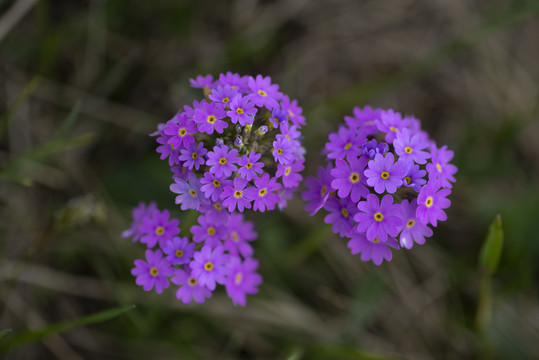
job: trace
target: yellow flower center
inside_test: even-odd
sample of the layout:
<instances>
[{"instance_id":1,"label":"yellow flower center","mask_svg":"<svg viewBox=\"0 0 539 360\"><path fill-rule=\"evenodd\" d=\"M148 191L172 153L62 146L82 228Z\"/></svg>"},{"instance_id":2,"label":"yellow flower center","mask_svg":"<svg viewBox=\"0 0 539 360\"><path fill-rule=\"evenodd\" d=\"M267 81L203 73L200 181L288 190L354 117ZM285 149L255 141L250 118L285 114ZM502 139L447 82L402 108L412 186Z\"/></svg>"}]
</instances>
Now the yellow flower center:
<instances>
[{"instance_id":1,"label":"yellow flower center","mask_svg":"<svg viewBox=\"0 0 539 360\"><path fill-rule=\"evenodd\" d=\"M222 99L223 104L224 103L227 103L231 100L229 98L225 97Z\"/></svg>"},{"instance_id":2,"label":"yellow flower center","mask_svg":"<svg viewBox=\"0 0 539 360\"><path fill-rule=\"evenodd\" d=\"M214 208L218 210L221 210L222 208L222 206L221 205L216 203L215 205L214 203Z\"/></svg>"},{"instance_id":3,"label":"yellow flower center","mask_svg":"<svg viewBox=\"0 0 539 360\"><path fill-rule=\"evenodd\" d=\"M349 216L349 212L346 208L342 208L341 211L342 215L346 218Z\"/></svg>"},{"instance_id":4,"label":"yellow flower center","mask_svg":"<svg viewBox=\"0 0 539 360\"><path fill-rule=\"evenodd\" d=\"M268 189L264 188L260 190L259 191L259 196L262 197L266 195L267 191L267 190Z\"/></svg>"},{"instance_id":5,"label":"yellow flower center","mask_svg":"<svg viewBox=\"0 0 539 360\"><path fill-rule=\"evenodd\" d=\"M193 152L192 155L192 159L195 160L198 158L198 154L195 152Z\"/></svg>"},{"instance_id":6,"label":"yellow flower center","mask_svg":"<svg viewBox=\"0 0 539 360\"><path fill-rule=\"evenodd\" d=\"M379 243L380 242L379 238L376 237L372 242L375 243Z\"/></svg>"},{"instance_id":7,"label":"yellow flower center","mask_svg":"<svg viewBox=\"0 0 539 360\"><path fill-rule=\"evenodd\" d=\"M195 190L191 189L190 188L189 193L192 197L196 197L197 195Z\"/></svg>"},{"instance_id":8,"label":"yellow flower center","mask_svg":"<svg viewBox=\"0 0 539 360\"><path fill-rule=\"evenodd\" d=\"M411 177L407 176L403 179L405 180L407 184L410 184L411 182Z\"/></svg>"},{"instance_id":9,"label":"yellow flower center","mask_svg":"<svg viewBox=\"0 0 539 360\"><path fill-rule=\"evenodd\" d=\"M186 129L184 128L180 128L178 132L179 136L183 136L182 137L186 135L187 133Z\"/></svg>"},{"instance_id":10,"label":"yellow flower center","mask_svg":"<svg viewBox=\"0 0 539 360\"><path fill-rule=\"evenodd\" d=\"M250 163L248 163L244 166L248 169L251 169L253 165L253 164L249 162Z\"/></svg>"},{"instance_id":11,"label":"yellow flower center","mask_svg":"<svg viewBox=\"0 0 539 360\"><path fill-rule=\"evenodd\" d=\"M172 144L170 144L170 148L173 149L174 149L174 145Z\"/></svg>"},{"instance_id":12,"label":"yellow flower center","mask_svg":"<svg viewBox=\"0 0 539 360\"><path fill-rule=\"evenodd\" d=\"M390 126L389 129L394 132L396 132L398 129L396 127L392 126Z\"/></svg>"},{"instance_id":13,"label":"yellow flower center","mask_svg":"<svg viewBox=\"0 0 539 360\"><path fill-rule=\"evenodd\" d=\"M415 221L414 219L410 219L407 223L407 228L410 228L414 226L415 225Z\"/></svg>"},{"instance_id":14,"label":"yellow flower center","mask_svg":"<svg viewBox=\"0 0 539 360\"><path fill-rule=\"evenodd\" d=\"M150 275L154 277L158 276L159 274L159 272L157 268L155 267L151 267L150 270Z\"/></svg>"},{"instance_id":15,"label":"yellow flower center","mask_svg":"<svg viewBox=\"0 0 539 360\"><path fill-rule=\"evenodd\" d=\"M280 155L284 152L283 151L282 148L278 148L280 149L277 149L277 154Z\"/></svg>"},{"instance_id":16,"label":"yellow flower center","mask_svg":"<svg viewBox=\"0 0 539 360\"><path fill-rule=\"evenodd\" d=\"M241 108L237 108L236 111L237 114L240 115L244 113L244 110Z\"/></svg>"},{"instance_id":17,"label":"yellow flower center","mask_svg":"<svg viewBox=\"0 0 539 360\"><path fill-rule=\"evenodd\" d=\"M220 182L219 181L215 179L214 181L213 179L213 183L212 181L214 187L216 187L216 188L220 186Z\"/></svg>"},{"instance_id":18,"label":"yellow flower center","mask_svg":"<svg viewBox=\"0 0 539 360\"><path fill-rule=\"evenodd\" d=\"M350 175L349 179L352 183L356 183L358 182L360 178L359 174L354 172Z\"/></svg>"},{"instance_id":19,"label":"yellow flower center","mask_svg":"<svg viewBox=\"0 0 539 360\"><path fill-rule=\"evenodd\" d=\"M227 163L227 159L223 157L219 159L219 164L224 165Z\"/></svg>"},{"instance_id":20,"label":"yellow flower center","mask_svg":"<svg viewBox=\"0 0 539 360\"><path fill-rule=\"evenodd\" d=\"M176 257L180 258L183 257L184 254L183 250L179 249L175 252Z\"/></svg>"},{"instance_id":21,"label":"yellow flower center","mask_svg":"<svg viewBox=\"0 0 539 360\"><path fill-rule=\"evenodd\" d=\"M437 162L436 167L439 173L443 172L442 171L442 168L440 164L438 163Z\"/></svg>"},{"instance_id":22,"label":"yellow flower center","mask_svg":"<svg viewBox=\"0 0 539 360\"><path fill-rule=\"evenodd\" d=\"M430 208L433 204L433 199L430 195L426 200L425 203L426 207Z\"/></svg>"},{"instance_id":23,"label":"yellow flower center","mask_svg":"<svg viewBox=\"0 0 539 360\"><path fill-rule=\"evenodd\" d=\"M407 154L411 154L413 151L413 149L411 147L407 146L408 147L404 147L406 148L404 149Z\"/></svg>"},{"instance_id":24,"label":"yellow flower center","mask_svg":"<svg viewBox=\"0 0 539 360\"><path fill-rule=\"evenodd\" d=\"M208 227L207 232L207 234L211 236L215 235L216 231L216 230L213 226L209 226L211 227Z\"/></svg>"},{"instance_id":25,"label":"yellow flower center","mask_svg":"<svg viewBox=\"0 0 539 360\"><path fill-rule=\"evenodd\" d=\"M165 231L164 227L160 226L158 226L155 230L155 234L159 236L163 234Z\"/></svg>"},{"instance_id":26,"label":"yellow flower center","mask_svg":"<svg viewBox=\"0 0 539 360\"><path fill-rule=\"evenodd\" d=\"M345 150L347 150L351 148L352 147L352 143L348 142L344 147Z\"/></svg>"},{"instance_id":27,"label":"yellow flower center","mask_svg":"<svg viewBox=\"0 0 539 360\"><path fill-rule=\"evenodd\" d=\"M321 196L324 196L327 192L327 187L325 184L323 187L322 185L321 192Z\"/></svg>"},{"instance_id":28,"label":"yellow flower center","mask_svg":"<svg viewBox=\"0 0 539 360\"><path fill-rule=\"evenodd\" d=\"M379 222L383 220L384 217L382 213L380 212L376 212L374 215L374 219Z\"/></svg>"},{"instance_id":29,"label":"yellow flower center","mask_svg":"<svg viewBox=\"0 0 539 360\"><path fill-rule=\"evenodd\" d=\"M216 119L214 115L211 115L207 117L207 122L211 124L215 122L216 120Z\"/></svg>"},{"instance_id":30,"label":"yellow flower center","mask_svg":"<svg viewBox=\"0 0 539 360\"><path fill-rule=\"evenodd\" d=\"M268 95L267 94L264 90L259 90L258 93L259 95L264 97Z\"/></svg>"},{"instance_id":31,"label":"yellow flower center","mask_svg":"<svg viewBox=\"0 0 539 360\"><path fill-rule=\"evenodd\" d=\"M241 272L240 272L236 274L235 279L235 281L234 279L236 285L239 285L242 281L243 276Z\"/></svg>"},{"instance_id":32,"label":"yellow flower center","mask_svg":"<svg viewBox=\"0 0 539 360\"><path fill-rule=\"evenodd\" d=\"M242 191L238 190L237 189L234 193L234 197L238 198L242 197L243 193L242 195Z\"/></svg>"},{"instance_id":33,"label":"yellow flower center","mask_svg":"<svg viewBox=\"0 0 539 360\"><path fill-rule=\"evenodd\" d=\"M285 170L285 176L288 176L289 175L291 171L291 167L287 167Z\"/></svg>"},{"instance_id":34,"label":"yellow flower center","mask_svg":"<svg viewBox=\"0 0 539 360\"><path fill-rule=\"evenodd\" d=\"M387 171L383 171L381 174L381 178L385 180L386 179L388 179L390 175Z\"/></svg>"},{"instance_id":35,"label":"yellow flower center","mask_svg":"<svg viewBox=\"0 0 539 360\"><path fill-rule=\"evenodd\" d=\"M213 270L214 266L212 262L208 262L204 265L204 269L207 271L209 271Z\"/></svg>"},{"instance_id":36,"label":"yellow flower center","mask_svg":"<svg viewBox=\"0 0 539 360\"><path fill-rule=\"evenodd\" d=\"M197 285L198 280L195 278L190 277L188 280L188 284L191 286L193 286Z\"/></svg>"},{"instance_id":37,"label":"yellow flower center","mask_svg":"<svg viewBox=\"0 0 539 360\"><path fill-rule=\"evenodd\" d=\"M235 231L234 230L231 234L233 241L237 243L239 240L240 239L238 233Z\"/></svg>"}]
</instances>

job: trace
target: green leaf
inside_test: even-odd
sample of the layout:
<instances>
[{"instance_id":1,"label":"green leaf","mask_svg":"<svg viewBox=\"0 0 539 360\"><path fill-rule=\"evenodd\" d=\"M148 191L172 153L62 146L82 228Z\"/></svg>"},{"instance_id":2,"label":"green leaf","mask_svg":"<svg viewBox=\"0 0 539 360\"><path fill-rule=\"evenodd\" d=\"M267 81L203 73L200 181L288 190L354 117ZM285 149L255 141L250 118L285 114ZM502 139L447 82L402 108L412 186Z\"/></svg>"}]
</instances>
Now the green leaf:
<instances>
[{"instance_id":1,"label":"green leaf","mask_svg":"<svg viewBox=\"0 0 539 360\"><path fill-rule=\"evenodd\" d=\"M109 320L135 308L135 304L127 306L111 309L84 317L55 324L49 326L41 329L33 330L14 334L8 339L4 341L0 341L0 351L4 351L11 348L24 344L41 340L45 338L65 331L78 326L103 322Z\"/></svg>"},{"instance_id":2,"label":"green leaf","mask_svg":"<svg viewBox=\"0 0 539 360\"><path fill-rule=\"evenodd\" d=\"M501 216L497 215L493 222L490 226L488 234L486 239L481 249L479 262L481 268L487 271L491 274L495 273L498 267L502 251L503 245L503 233L501 220Z\"/></svg>"}]
</instances>

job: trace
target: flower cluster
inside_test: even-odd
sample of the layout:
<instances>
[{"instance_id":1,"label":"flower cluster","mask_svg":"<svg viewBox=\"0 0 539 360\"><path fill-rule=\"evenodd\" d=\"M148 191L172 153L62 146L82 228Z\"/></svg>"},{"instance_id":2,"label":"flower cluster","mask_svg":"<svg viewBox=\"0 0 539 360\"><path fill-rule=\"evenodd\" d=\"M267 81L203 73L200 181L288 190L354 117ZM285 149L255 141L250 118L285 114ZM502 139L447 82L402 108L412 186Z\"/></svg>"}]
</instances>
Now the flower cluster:
<instances>
[{"instance_id":1,"label":"flower cluster","mask_svg":"<svg viewBox=\"0 0 539 360\"><path fill-rule=\"evenodd\" d=\"M367 106L362 109L355 107L353 116L347 116L337 132L330 134L324 150L329 164L318 169L317 177L309 177L304 181L308 189L301 194L307 203L306 208L313 215L322 208L329 212L323 221L332 225L333 232L349 239L348 246L353 254L361 254L361 261L372 261L379 266L384 260L390 261L392 257L391 248L397 249L402 248L411 249L415 243L424 245L425 237L430 237L433 233L429 225L436 227L438 221L445 221L447 217L444 211L452 203L448 199L457 168L449 162L455 154L445 146L439 148L420 127L420 121L413 117L403 115L392 110L373 109Z\"/></svg>"},{"instance_id":2,"label":"flower cluster","mask_svg":"<svg viewBox=\"0 0 539 360\"><path fill-rule=\"evenodd\" d=\"M224 285L234 304L245 305L247 294L255 294L262 279L256 272L259 263L252 258L253 252L249 242L256 238L252 223L244 221L241 213L246 209L263 212L286 207L286 203L303 179L299 173L304 167L304 150L301 145L301 127L306 123L298 103L279 91L279 86L271 83L271 78L259 75L255 78L227 72L214 81L211 75L191 79L191 87L203 89L205 98L200 101L195 100L191 106L185 106L170 121L159 125L154 135L158 144L157 150L162 160L167 160L172 173L171 191L176 194L176 203L184 210L194 210L200 213L197 224L190 229L193 238L179 237L179 220L169 218L169 210L159 211L154 204L142 204L133 211L133 224L123 235L146 245L146 261L137 259L132 273L136 278L136 283L146 290L155 289L159 294L172 283L180 286L176 296L185 303L192 301L203 302L219 284Z\"/></svg>"},{"instance_id":3,"label":"flower cluster","mask_svg":"<svg viewBox=\"0 0 539 360\"><path fill-rule=\"evenodd\" d=\"M242 76L228 72L219 76L215 82L211 75L190 80L194 88L203 88L207 97L200 101L194 101L192 106L186 106L165 124L160 125L156 134L158 145L157 150L163 160L167 159L172 171L174 182L169 189L176 194L176 203L181 205L182 210L192 209L205 213L214 209L243 212L246 208L262 212L285 207L287 200L298 187L302 177L299 173L304 167L304 150L301 146L300 127L306 123L298 103L279 91L279 86L271 83L270 77L256 76Z\"/></svg>"},{"instance_id":4,"label":"flower cluster","mask_svg":"<svg viewBox=\"0 0 539 360\"><path fill-rule=\"evenodd\" d=\"M191 227L192 238L180 237L179 219L171 219L168 210L161 211L152 203L148 205L141 203L133 211L133 221L131 227L122 235L146 245L145 260L135 260L135 266L131 272L136 278L136 283L148 291L154 289L159 295L172 283L178 286L176 297L186 305L192 301L202 303L211 295L217 284L224 285L228 295L236 305L246 306L246 295L256 294L263 278L256 272L259 263L252 257L253 251L250 244L257 236L252 223L244 220L242 214L235 213L230 215L227 223L215 223L211 215L201 214L198 219L198 224Z\"/></svg>"}]
</instances>

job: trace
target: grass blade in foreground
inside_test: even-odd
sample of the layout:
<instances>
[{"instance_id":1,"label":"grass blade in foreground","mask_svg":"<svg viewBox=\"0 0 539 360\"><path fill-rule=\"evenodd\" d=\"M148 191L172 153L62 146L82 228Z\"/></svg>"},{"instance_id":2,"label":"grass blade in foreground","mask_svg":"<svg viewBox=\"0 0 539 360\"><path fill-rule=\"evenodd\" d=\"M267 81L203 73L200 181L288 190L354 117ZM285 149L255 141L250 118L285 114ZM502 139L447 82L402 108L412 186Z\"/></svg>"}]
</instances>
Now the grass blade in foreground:
<instances>
[{"instance_id":1,"label":"grass blade in foreground","mask_svg":"<svg viewBox=\"0 0 539 360\"><path fill-rule=\"evenodd\" d=\"M7 341L2 341L2 336L6 330L0 333L0 352L17 346L31 342L38 341L49 336L57 334L78 326L103 322L109 320L135 308L135 304L127 306L111 309L84 317L59 323L40 329L13 334Z\"/></svg>"}]
</instances>

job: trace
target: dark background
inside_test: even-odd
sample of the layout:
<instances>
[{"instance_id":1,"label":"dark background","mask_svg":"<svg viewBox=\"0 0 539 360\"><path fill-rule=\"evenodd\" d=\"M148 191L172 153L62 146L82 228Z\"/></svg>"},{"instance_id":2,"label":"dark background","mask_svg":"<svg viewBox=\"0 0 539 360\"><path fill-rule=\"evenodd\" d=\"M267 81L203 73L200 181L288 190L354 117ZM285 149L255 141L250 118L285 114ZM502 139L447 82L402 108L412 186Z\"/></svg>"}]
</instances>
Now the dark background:
<instances>
[{"instance_id":1,"label":"dark background","mask_svg":"<svg viewBox=\"0 0 539 360\"><path fill-rule=\"evenodd\" d=\"M444 359L480 358L531 359L539 357L538 261L539 257L539 120L539 1L398 0L146 1L0 0L0 329L14 329L1 343L29 330L135 303L137 308L110 320L75 328L39 341L24 340L0 356L10 359ZM248 298L247 308L234 307L222 288L203 305L183 306L175 297L175 287L161 295L143 292L129 273L134 259L142 257L144 248L119 237L130 224L130 209L140 201L155 201L181 219L182 234L187 234L197 215L180 211L168 189L170 176L167 164L159 160L154 140L147 135L184 105L203 95L189 86L188 78L227 71L267 75L303 107L308 124L303 130L308 163L304 175L314 175L323 158L319 155L325 141L355 106L373 105L415 115L437 143L455 151L454 163L459 167L446 223L441 223L426 244L409 251L394 251L393 261L377 267L350 254L345 241L332 234L321 214L309 218L298 193L284 213L249 214L260 236L254 245L264 282L258 295ZM491 278L491 288L481 292L479 252L495 214L501 214L505 241L498 270ZM492 317L477 323L478 299L490 302Z\"/></svg>"}]
</instances>

